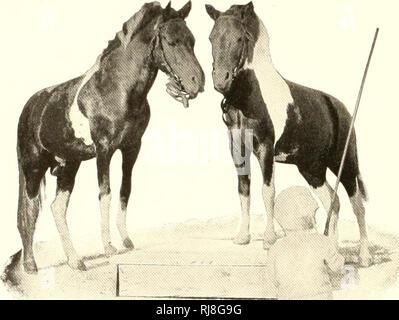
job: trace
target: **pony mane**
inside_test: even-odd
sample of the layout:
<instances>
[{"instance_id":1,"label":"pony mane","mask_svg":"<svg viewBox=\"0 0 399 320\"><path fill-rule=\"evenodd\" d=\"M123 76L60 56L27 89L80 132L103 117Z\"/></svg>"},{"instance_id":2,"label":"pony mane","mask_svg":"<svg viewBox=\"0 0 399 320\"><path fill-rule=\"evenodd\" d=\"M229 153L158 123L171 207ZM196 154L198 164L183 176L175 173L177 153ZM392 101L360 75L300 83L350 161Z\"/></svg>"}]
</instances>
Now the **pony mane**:
<instances>
[{"instance_id":1,"label":"pony mane","mask_svg":"<svg viewBox=\"0 0 399 320\"><path fill-rule=\"evenodd\" d=\"M257 39L259 35L261 21L257 15L254 11L248 11L246 5L232 5L226 12L222 13L220 17L227 17L225 18L231 17L241 22L254 38Z\"/></svg>"},{"instance_id":2,"label":"pony mane","mask_svg":"<svg viewBox=\"0 0 399 320\"><path fill-rule=\"evenodd\" d=\"M119 32L118 32L113 40L109 41L107 48L103 52L101 56L101 61L116 49L122 46L126 48L132 39L152 21L158 17L162 11L162 8L159 2L145 3L140 10L131 17L128 21L123 24L123 29Z\"/></svg>"}]
</instances>

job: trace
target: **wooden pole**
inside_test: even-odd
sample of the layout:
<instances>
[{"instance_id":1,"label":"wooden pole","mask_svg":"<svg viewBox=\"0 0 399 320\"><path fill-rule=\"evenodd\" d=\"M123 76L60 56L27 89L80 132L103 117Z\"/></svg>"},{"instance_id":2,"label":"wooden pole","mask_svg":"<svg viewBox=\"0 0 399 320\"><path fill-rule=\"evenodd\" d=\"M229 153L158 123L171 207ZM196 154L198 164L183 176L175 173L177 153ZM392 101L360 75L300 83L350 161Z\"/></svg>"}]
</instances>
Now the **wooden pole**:
<instances>
[{"instance_id":1,"label":"wooden pole","mask_svg":"<svg viewBox=\"0 0 399 320\"><path fill-rule=\"evenodd\" d=\"M328 235L330 222L334 205L336 199L339 186L341 179L348 150L352 133L353 133L354 127L355 122L359 108L364 87L368 71L373 53L379 32L379 28L377 28L375 34L371 49L366 66L358 95L354 112L351 123L346 142L337 177L337 179L333 195L333 196L328 213L328 215L325 230L325 235Z\"/></svg>"}]
</instances>

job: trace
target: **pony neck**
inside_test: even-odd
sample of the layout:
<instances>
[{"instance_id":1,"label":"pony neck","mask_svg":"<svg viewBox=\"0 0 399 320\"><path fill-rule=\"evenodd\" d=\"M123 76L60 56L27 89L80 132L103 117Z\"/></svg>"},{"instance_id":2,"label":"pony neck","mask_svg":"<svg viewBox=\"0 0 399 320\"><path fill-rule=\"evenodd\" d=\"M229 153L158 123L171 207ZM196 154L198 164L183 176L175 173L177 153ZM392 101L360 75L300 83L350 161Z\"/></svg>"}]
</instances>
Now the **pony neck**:
<instances>
[{"instance_id":1,"label":"pony neck","mask_svg":"<svg viewBox=\"0 0 399 320\"><path fill-rule=\"evenodd\" d=\"M138 22L132 24L133 18L124 24L124 30L117 33L115 39L111 41L98 60L98 70L101 74L97 81L106 85L110 83L114 86L128 90L132 88L139 80L147 89L147 84L151 84L154 80L157 72L157 68L154 63L152 54L154 47L152 39L155 35L154 26L157 20L145 26L143 25L139 26ZM133 17L137 20L139 18Z\"/></svg>"},{"instance_id":2,"label":"pony neck","mask_svg":"<svg viewBox=\"0 0 399 320\"><path fill-rule=\"evenodd\" d=\"M114 50L113 52L103 59L101 59L100 66L103 75L106 75L107 81L112 80L118 81L119 83L123 82L127 85L132 86L137 80L145 81L146 75L150 74L156 70L151 60L152 48L151 43L144 43L138 39L134 39L125 47L122 45Z\"/></svg>"},{"instance_id":3,"label":"pony neck","mask_svg":"<svg viewBox=\"0 0 399 320\"><path fill-rule=\"evenodd\" d=\"M273 64L272 59L270 52L270 39L266 28L263 23L258 16L257 19L259 26L259 33L258 38L254 46L252 61L246 61L245 68L252 69L259 72L266 72L271 75L272 74L278 74L278 72L275 68Z\"/></svg>"}]
</instances>

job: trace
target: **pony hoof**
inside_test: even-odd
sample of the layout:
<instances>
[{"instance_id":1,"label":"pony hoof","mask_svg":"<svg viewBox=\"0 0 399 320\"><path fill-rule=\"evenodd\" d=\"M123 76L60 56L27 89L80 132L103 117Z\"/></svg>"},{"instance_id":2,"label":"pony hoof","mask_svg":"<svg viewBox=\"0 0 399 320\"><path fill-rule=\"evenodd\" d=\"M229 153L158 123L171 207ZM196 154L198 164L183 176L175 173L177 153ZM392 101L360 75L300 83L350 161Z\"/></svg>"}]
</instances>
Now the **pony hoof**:
<instances>
[{"instance_id":1,"label":"pony hoof","mask_svg":"<svg viewBox=\"0 0 399 320\"><path fill-rule=\"evenodd\" d=\"M24 269L26 273L34 275L38 273L38 269L35 261L28 261L23 263Z\"/></svg>"},{"instance_id":2,"label":"pony hoof","mask_svg":"<svg viewBox=\"0 0 399 320\"><path fill-rule=\"evenodd\" d=\"M362 267L366 268L371 266L373 262L373 259L371 255L367 255L365 256L359 256L359 265Z\"/></svg>"},{"instance_id":3,"label":"pony hoof","mask_svg":"<svg viewBox=\"0 0 399 320\"><path fill-rule=\"evenodd\" d=\"M236 245L248 245L251 241L251 235L247 234L245 235L238 235L234 238L233 243Z\"/></svg>"},{"instance_id":4,"label":"pony hoof","mask_svg":"<svg viewBox=\"0 0 399 320\"><path fill-rule=\"evenodd\" d=\"M113 246L111 244L107 244L109 245L105 246L104 251L106 256L109 257L115 255L117 253L117 249Z\"/></svg>"},{"instance_id":5,"label":"pony hoof","mask_svg":"<svg viewBox=\"0 0 399 320\"><path fill-rule=\"evenodd\" d=\"M276 232L271 232L273 233L265 233L264 237L263 246L264 250L269 250L270 247L277 241L277 237L275 233Z\"/></svg>"},{"instance_id":6,"label":"pony hoof","mask_svg":"<svg viewBox=\"0 0 399 320\"><path fill-rule=\"evenodd\" d=\"M124 247L128 249L132 249L130 250L134 249L134 245L132 241L130 240L132 239L126 238L123 242Z\"/></svg>"},{"instance_id":7,"label":"pony hoof","mask_svg":"<svg viewBox=\"0 0 399 320\"><path fill-rule=\"evenodd\" d=\"M73 269L81 271L87 271L87 267L86 266L82 260L75 260L73 261L68 261L68 265Z\"/></svg>"}]
</instances>

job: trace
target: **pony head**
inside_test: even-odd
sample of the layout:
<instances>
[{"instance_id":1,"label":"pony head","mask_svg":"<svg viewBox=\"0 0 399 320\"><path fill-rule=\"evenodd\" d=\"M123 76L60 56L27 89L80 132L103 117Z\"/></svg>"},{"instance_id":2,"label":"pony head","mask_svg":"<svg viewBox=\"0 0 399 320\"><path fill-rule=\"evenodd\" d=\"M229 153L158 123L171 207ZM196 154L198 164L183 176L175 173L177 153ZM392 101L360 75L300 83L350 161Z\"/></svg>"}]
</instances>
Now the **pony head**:
<instances>
[{"instance_id":1,"label":"pony head","mask_svg":"<svg viewBox=\"0 0 399 320\"><path fill-rule=\"evenodd\" d=\"M194 50L195 40L185 21L191 10L191 0L187 4L177 11L171 7L170 1L165 9L163 9L154 28L156 34L153 54L155 63L159 69L169 76L169 82L167 86L167 92L175 99L183 103L185 107L188 107L188 100L196 98L199 93L204 91L205 77L204 73L195 55Z\"/></svg>"},{"instance_id":2,"label":"pony head","mask_svg":"<svg viewBox=\"0 0 399 320\"><path fill-rule=\"evenodd\" d=\"M213 77L215 89L223 94L229 92L234 79L242 69L246 63L252 61L254 47L259 31L259 22L255 13L253 3L251 2L246 5L233 5L230 9L225 12L221 12L210 5L206 5L207 14L216 22L209 39L212 45L212 52L214 61L213 66Z\"/></svg>"}]
</instances>

